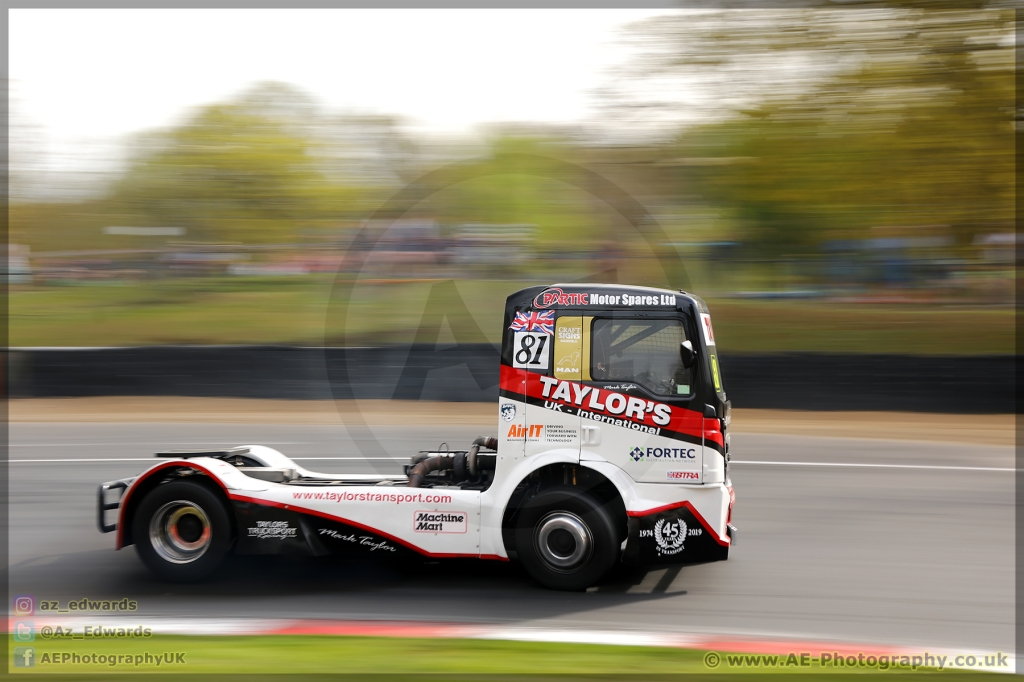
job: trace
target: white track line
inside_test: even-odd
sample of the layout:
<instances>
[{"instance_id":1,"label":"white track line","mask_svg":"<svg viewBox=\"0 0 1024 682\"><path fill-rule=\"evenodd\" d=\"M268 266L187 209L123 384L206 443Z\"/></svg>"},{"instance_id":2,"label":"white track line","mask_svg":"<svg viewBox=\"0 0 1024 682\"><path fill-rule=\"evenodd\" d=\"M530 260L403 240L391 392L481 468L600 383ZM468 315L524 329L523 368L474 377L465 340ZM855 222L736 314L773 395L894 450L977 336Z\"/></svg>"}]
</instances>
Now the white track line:
<instances>
[{"instance_id":1,"label":"white track line","mask_svg":"<svg viewBox=\"0 0 1024 682\"><path fill-rule=\"evenodd\" d=\"M949 466L935 465L875 464L867 463L842 463L732 460L730 464L777 466L840 467L867 468L917 469L932 470L971 471L1010 472L1018 471L1013 468ZM79 459L10 459L7 463L65 463L88 462L154 462L157 458L81 458ZM291 459L296 461L405 461L407 457L296 457Z\"/></svg>"},{"instance_id":2,"label":"white track line","mask_svg":"<svg viewBox=\"0 0 1024 682\"><path fill-rule=\"evenodd\" d=\"M781 466L839 467L878 468L944 470L973 471L1016 472L1016 468L976 467L929 465L881 464L863 463L835 463L779 461L755 461L731 460L730 465L735 464Z\"/></svg>"},{"instance_id":3,"label":"white track line","mask_svg":"<svg viewBox=\"0 0 1024 682\"><path fill-rule=\"evenodd\" d=\"M153 448L170 447L165 443L143 442L94 442L86 441L78 443L9 443L9 447L82 447L105 446L129 446ZM170 444L180 446L199 445L203 447L237 447L234 445L220 445L215 442L212 446L209 441L187 441ZM280 442L268 441L262 441L261 445L309 445L318 444L318 442L308 441L284 441Z\"/></svg>"},{"instance_id":4,"label":"white track line","mask_svg":"<svg viewBox=\"0 0 1024 682\"><path fill-rule=\"evenodd\" d=\"M9 459L7 463L65 463L88 462L155 462L172 458L158 458L149 457L145 458L89 458L67 459ZM296 457L290 459L297 461L317 460L324 461L405 461L409 457Z\"/></svg>"}]
</instances>

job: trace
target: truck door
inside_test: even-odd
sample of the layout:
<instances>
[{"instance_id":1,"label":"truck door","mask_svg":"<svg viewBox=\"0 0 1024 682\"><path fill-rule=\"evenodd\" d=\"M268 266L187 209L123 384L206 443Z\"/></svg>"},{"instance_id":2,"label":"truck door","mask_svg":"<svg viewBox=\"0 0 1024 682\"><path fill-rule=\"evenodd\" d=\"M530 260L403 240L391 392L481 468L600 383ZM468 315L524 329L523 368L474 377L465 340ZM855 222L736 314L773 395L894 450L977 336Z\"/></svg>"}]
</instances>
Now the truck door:
<instances>
[{"instance_id":1,"label":"truck door","mask_svg":"<svg viewBox=\"0 0 1024 682\"><path fill-rule=\"evenodd\" d=\"M611 315L589 318L588 351L582 379L590 394L581 403L581 428L587 438L581 453L581 459L606 460L617 465L638 482L679 483L702 483L703 477L703 407L698 398L699 364L685 367L680 356L680 345L688 339L696 349L696 339L687 321L679 317L649 316L624 317Z\"/></svg>"},{"instance_id":2,"label":"truck door","mask_svg":"<svg viewBox=\"0 0 1024 682\"><path fill-rule=\"evenodd\" d=\"M522 417L509 411L511 420L509 431L522 446L523 455L527 458L556 451L563 457L578 461L580 442L580 418L572 404L572 380L582 376L582 317L568 313L557 316L555 311L517 312L511 330L512 338L510 378L515 373L516 392L521 395ZM513 389L510 381L508 388L510 397ZM512 450L518 450L517 445L509 444Z\"/></svg>"}]
</instances>

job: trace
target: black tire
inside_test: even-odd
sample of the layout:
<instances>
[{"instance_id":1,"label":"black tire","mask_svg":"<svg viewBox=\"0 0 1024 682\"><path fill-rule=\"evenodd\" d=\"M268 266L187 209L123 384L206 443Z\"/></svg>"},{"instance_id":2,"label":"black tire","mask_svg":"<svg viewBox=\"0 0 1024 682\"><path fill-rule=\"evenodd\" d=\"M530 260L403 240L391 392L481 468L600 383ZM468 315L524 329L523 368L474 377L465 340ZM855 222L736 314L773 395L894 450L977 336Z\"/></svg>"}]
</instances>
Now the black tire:
<instances>
[{"instance_id":1,"label":"black tire","mask_svg":"<svg viewBox=\"0 0 1024 682\"><path fill-rule=\"evenodd\" d=\"M145 496L136 510L132 525L132 535L137 552L144 564L162 579L173 582L196 582L204 579L217 571L232 548L232 525L227 509L219 497L205 485L189 481L175 481L159 485Z\"/></svg>"},{"instance_id":2,"label":"black tire","mask_svg":"<svg viewBox=\"0 0 1024 682\"><path fill-rule=\"evenodd\" d=\"M579 591L596 584L609 570L618 558L620 542L613 517L605 505L594 495L569 486L557 486L543 491L525 503L519 514L515 537L518 558L528 573L543 586L552 589L571 591Z\"/></svg>"}]
</instances>

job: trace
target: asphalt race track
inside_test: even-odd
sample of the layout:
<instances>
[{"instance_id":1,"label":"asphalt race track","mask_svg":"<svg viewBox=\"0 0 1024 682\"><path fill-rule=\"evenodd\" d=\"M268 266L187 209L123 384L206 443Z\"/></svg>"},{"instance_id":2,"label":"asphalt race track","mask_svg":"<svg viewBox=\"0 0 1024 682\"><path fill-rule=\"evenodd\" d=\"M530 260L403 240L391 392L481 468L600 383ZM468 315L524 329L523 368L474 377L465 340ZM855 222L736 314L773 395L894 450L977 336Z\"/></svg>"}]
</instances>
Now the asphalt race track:
<instances>
[{"instance_id":1,"label":"asphalt race track","mask_svg":"<svg viewBox=\"0 0 1024 682\"><path fill-rule=\"evenodd\" d=\"M345 564L331 558L235 557L213 583L183 587L158 583L143 567L132 549L113 551L114 536L96 531L95 488L102 481L135 475L152 462L151 453L161 448L262 443L278 448L308 468L329 471L397 471L400 458L447 440L454 448L467 447L479 429L452 427L373 427L374 441L356 433L359 448L342 426L14 423L10 430L10 592L50 600L125 597L139 601L139 616L279 617L459 621L546 627L758 635L852 642L1012 651L1014 642L1014 505L1013 448L999 446L745 434L733 434L733 478L738 496L733 520L741 532L729 562L641 574L622 572L588 593L555 593L538 588L514 564L451 560L424 565ZM360 451L378 459L361 460Z\"/></svg>"}]
</instances>

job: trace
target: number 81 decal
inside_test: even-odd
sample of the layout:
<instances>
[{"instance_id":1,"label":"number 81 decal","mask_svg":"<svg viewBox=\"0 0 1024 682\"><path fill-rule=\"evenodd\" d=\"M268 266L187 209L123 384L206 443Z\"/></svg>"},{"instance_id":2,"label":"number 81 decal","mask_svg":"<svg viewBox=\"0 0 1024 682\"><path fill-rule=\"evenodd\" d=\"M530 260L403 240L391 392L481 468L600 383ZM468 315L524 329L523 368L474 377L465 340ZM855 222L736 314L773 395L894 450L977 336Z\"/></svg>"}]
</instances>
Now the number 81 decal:
<instances>
[{"instance_id":1,"label":"number 81 decal","mask_svg":"<svg viewBox=\"0 0 1024 682\"><path fill-rule=\"evenodd\" d=\"M550 342L551 337L546 334L531 332L514 332L513 366L517 368L535 369L544 371L548 369Z\"/></svg>"}]
</instances>

